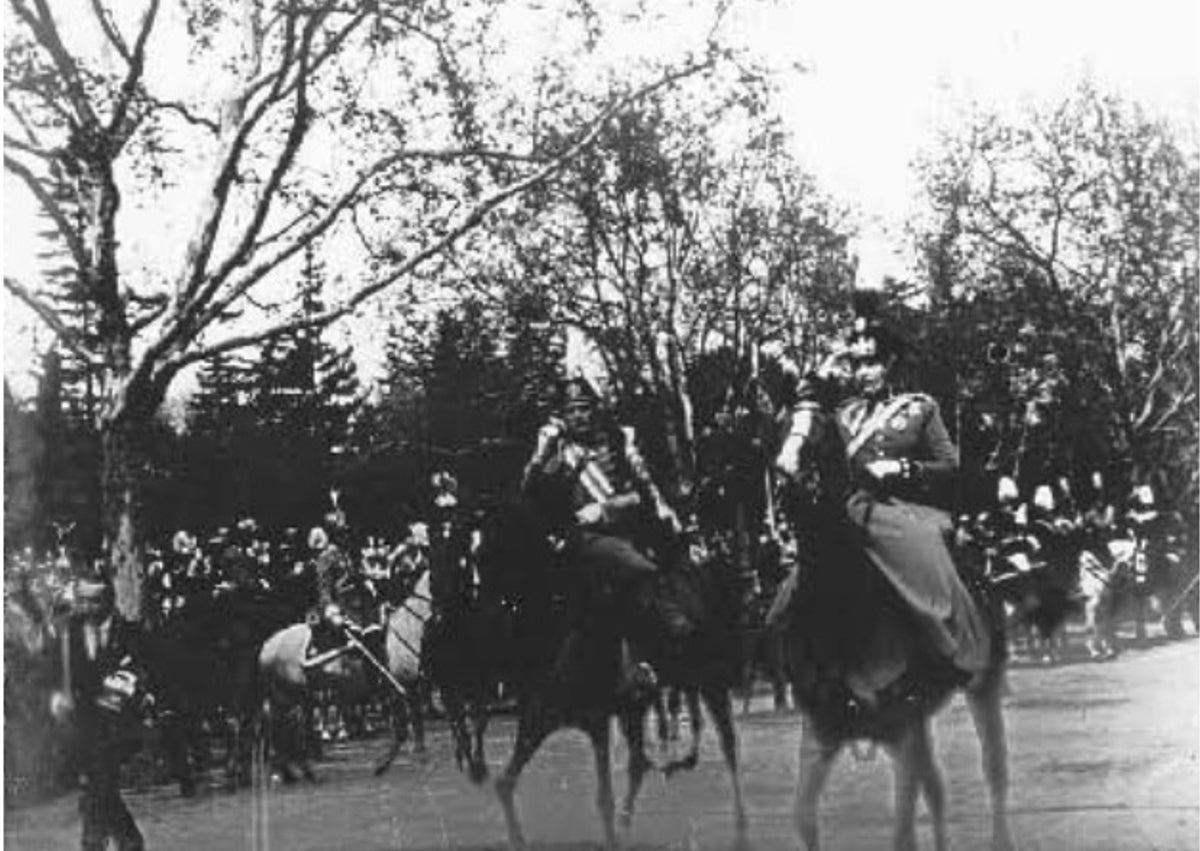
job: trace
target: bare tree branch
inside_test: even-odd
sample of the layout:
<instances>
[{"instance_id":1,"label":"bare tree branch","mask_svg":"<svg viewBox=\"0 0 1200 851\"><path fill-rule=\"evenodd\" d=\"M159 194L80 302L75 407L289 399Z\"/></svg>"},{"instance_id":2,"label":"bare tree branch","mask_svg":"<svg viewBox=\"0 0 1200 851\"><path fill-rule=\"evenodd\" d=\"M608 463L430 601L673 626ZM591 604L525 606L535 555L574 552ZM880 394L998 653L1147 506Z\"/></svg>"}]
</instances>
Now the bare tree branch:
<instances>
[{"instance_id":1,"label":"bare tree branch","mask_svg":"<svg viewBox=\"0 0 1200 851\"><path fill-rule=\"evenodd\" d=\"M66 85L68 96L79 122L86 126L98 125L97 118L82 81L80 72L74 58L65 46L46 0L32 0L37 9L36 17L20 0L9 0L18 15L29 25L38 41L50 56Z\"/></svg>"},{"instance_id":2,"label":"bare tree branch","mask_svg":"<svg viewBox=\"0 0 1200 851\"><path fill-rule=\"evenodd\" d=\"M291 123L282 149L259 196L250 220L243 230L241 238L226 260L212 275L195 301L199 306L207 303L234 270L245 263L261 231L282 181L292 165L311 124L312 112L308 104L305 59L314 32L310 29L304 34L299 52L300 69Z\"/></svg>"},{"instance_id":3,"label":"bare tree branch","mask_svg":"<svg viewBox=\"0 0 1200 851\"><path fill-rule=\"evenodd\" d=\"M4 155L4 163L6 168L22 180L38 202L42 209L51 220L66 243L77 268L81 271L90 268L90 258L80 235L69 220L65 212L47 189L43 182L29 168L12 157Z\"/></svg>"},{"instance_id":4,"label":"bare tree branch","mask_svg":"<svg viewBox=\"0 0 1200 851\"><path fill-rule=\"evenodd\" d=\"M144 72L146 44L153 29L160 5L161 0L149 0L149 5L144 16L131 56L127 57L129 66L117 97L109 123L109 134L117 138L122 138L122 129L131 103L139 87L139 83Z\"/></svg>"},{"instance_id":5,"label":"bare tree branch","mask_svg":"<svg viewBox=\"0 0 1200 851\"><path fill-rule=\"evenodd\" d=\"M126 62L132 64L133 60L127 44L112 20L109 12L100 0L90 0L91 6L97 21L108 40Z\"/></svg>"},{"instance_id":6,"label":"bare tree branch","mask_svg":"<svg viewBox=\"0 0 1200 851\"><path fill-rule=\"evenodd\" d=\"M233 99L231 106L226 112L227 119L238 123L218 160L220 164L210 192L209 207L202 215L197 231L188 249L180 290L176 298L185 308L207 286L205 282L208 264L224 217L226 206L251 134L270 108L288 96L299 82L298 78L286 86L277 86L261 100L248 116L240 115L270 76L253 84ZM365 17L367 13L362 12L354 17L334 38L338 45ZM318 65L332 54L334 48L330 47L308 65L307 74L314 73ZM280 81L287 75L292 58L289 54L282 59L277 71ZM316 18L313 25L322 19Z\"/></svg>"},{"instance_id":7,"label":"bare tree branch","mask_svg":"<svg viewBox=\"0 0 1200 851\"><path fill-rule=\"evenodd\" d=\"M68 326L59 312L13 277L5 276L4 280L5 288L19 300L32 310L65 346L87 363L95 365L99 362L94 353L84 346L77 331Z\"/></svg>"},{"instance_id":8,"label":"bare tree branch","mask_svg":"<svg viewBox=\"0 0 1200 851\"><path fill-rule=\"evenodd\" d=\"M171 368L176 370L218 354L255 344L304 327L321 327L350 314L367 300L417 269L433 258L446 252L464 235L482 223L490 212L508 200L544 182L593 143L609 120L635 103L666 87L711 68L712 59L675 71L611 103L597 115L573 142L547 161L539 170L494 192L480 201L454 226L442 236L400 264L390 273L354 292L341 302L316 315L279 324L190 352L181 352L170 359ZM359 179L317 223L291 245L254 269L223 298L214 301L202 314L188 317L185 324L194 329L204 329L238 300L259 280L326 230L355 199L362 186L387 165L389 157L362 174ZM151 354L162 355L178 340L165 337L143 356L143 364Z\"/></svg>"},{"instance_id":9,"label":"bare tree branch","mask_svg":"<svg viewBox=\"0 0 1200 851\"><path fill-rule=\"evenodd\" d=\"M218 123L211 119L194 114L185 104L172 101L163 101L143 92L140 98L154 109L163 110L177 113L189 123L206 129L214 134L218 134L220 130Z\"/></svg>"},{"instance_id":10,"label":"bare tree branch","mask_svg":"<svg viewBox=\"0 0 1200 851\"><path fill-rule=\"evenodd\" d=\"M42 149L21 141L5 133L4 138L5 146L38 158L48 162L52 162L56 159L53 153Z\"/></svg>"}]
</instances>

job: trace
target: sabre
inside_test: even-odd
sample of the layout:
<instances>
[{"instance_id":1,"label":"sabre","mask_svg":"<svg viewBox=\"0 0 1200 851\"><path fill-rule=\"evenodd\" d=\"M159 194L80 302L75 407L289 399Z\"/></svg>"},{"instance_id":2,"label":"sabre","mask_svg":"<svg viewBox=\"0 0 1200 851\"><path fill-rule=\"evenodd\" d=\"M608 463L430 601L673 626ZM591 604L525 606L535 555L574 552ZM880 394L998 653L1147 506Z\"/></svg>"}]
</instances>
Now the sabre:
<instances>
[{"instance_id":1,"label":"sabre","mask_svg":"<svg viewBox=\"0 0 1200 851\"><path fill-rule=\"evenodd\" d=\"M1183 603L1184 599L1200 581L1200 573L1197 573L1188 584L1163 611L1162 616L1164 617L1170 614Z\"/></svg>"},{"instance_id":2,"label":"sabre","mask_svg":"<svg viewBox=\"0 0 1200 851\"><path fill-rule=\"evenodd\" d=\"M345 633L348 645L359 651L389 683L401 697L407 698L407 691L396 679L392 674L364 644L348 630Z\"/></svg>"}]
</instances>

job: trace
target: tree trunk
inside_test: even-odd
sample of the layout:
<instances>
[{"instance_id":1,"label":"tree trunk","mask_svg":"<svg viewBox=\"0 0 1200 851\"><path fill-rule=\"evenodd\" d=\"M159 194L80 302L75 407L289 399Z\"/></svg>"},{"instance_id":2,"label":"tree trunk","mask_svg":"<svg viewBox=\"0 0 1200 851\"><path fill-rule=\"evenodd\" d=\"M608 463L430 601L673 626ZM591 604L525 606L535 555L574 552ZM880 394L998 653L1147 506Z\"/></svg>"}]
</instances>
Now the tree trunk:
<instances>
[{"instance_id":1,"label":"tree trunk","mask_svg":"<svg viewBox=\"0 0 1200 851\"><path fill-rule=\"evenodd\" d=\"M140 531L141 496L140 465L141 449L136 438L136 430L124 421L105 424L102 433L102 480L101 485L103 540L103 551L108 557L108 571L114 582L117 609L124 618L140 621L142 615L142 567Z\"/></svg>"}]
</instances>

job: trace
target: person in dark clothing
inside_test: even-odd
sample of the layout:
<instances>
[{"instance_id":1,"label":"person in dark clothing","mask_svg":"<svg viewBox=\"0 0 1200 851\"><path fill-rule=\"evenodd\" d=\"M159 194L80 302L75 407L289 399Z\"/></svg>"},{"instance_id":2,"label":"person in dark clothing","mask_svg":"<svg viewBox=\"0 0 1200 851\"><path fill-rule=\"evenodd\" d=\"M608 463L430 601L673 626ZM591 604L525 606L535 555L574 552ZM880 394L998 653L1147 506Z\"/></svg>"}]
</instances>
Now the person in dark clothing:
<instances>
[{"instance_id":1,"label":"person in dark clothing","mask_svg":"<svg viewBox=\"0 0 1200 851\"><path fill-rule=\"evenodd\" d=\"M50 709L56 720L72 725L72 746L82 782L80 805L83 851L101 851L111 839L119 851L141 851L145 846L144 839L120 793L120 766L131 755L136 738L137 713L146 698L144 691L145 676L142 665L141 633L137 626L114 613L112 585L102 579L89 577L76 582L72 613L62 634L63 648L58 658L61 689L52 694Z\"/></svg>"},{"instance_id":2,"label":"person in dark clothing","mask_svg":"<svg viewBox=\"0 0 1200 851\"><path fill-rule=\"evenodd\" d=\"M642 649L643 635L686 631L686 623L665 623L654 603L654 581L658 568L654 545L680 536L682 529L678 517L662 497L640 455L632 428L610 428L604 421L600 394L582 377L566 383L562 419L552 418L539 432L537 446L523 473L522 491L564 541L566 560L572 567L571 593L576 628L564 646L564 657L573 651L584 631L583 623L604 613L613 615L615 629L622 639L621 690L631 694L643 694L657 685L657 674ZM569 483L569 494L562 494L561 483Z\"/></svg>"}]
</instances>

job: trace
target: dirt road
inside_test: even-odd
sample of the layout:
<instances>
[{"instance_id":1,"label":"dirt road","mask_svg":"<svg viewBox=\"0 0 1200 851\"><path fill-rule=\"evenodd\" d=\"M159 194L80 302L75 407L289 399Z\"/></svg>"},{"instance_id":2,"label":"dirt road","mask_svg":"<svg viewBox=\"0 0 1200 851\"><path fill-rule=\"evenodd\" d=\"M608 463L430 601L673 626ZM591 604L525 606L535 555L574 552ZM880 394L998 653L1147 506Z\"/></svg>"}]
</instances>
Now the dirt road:
<instances>
[{"instance_id":1,"label":"dirt road","mask_svg":"<svg viewBox=\"0 0 1200 851\"><path fill-rule=\"evenodd\" d=\"M1024 851L1178 851L1200 848L1200 640L1192 639L1129 652L1116 661L1013 670L1007 703L1012 757L1012 823ZM371 776L370 765L383 746L382 740L337 747L320 766L321 783L230 795L214 791L186 801L168 787L130 794L131 806L152 849L194 849L198 851L341 849L348 851L490 849L504 846L503 818L490 787L476 788L454 769L444 728L436 725L427 761L402 758L384 779ZM536 849L565 851L594 846L602 836L593 803L595 785L590 752L582 735L562 732L548 742L525 775L518 795L528 838ZM698 771L666 781L657 775L648 780L634 827L634 849L725 849L733 839L727 778L714 740L707 738ZM763 697L738 719L746 794L751 816L750 844L759 851L796 848L790 816L799 732L797 716L774 714ZM821 816L826 848L843 851L889 847L892 773L884 756L864 762L845 754L834 771ZM949 783L950 842L955 849L987 848L989 815L973 727L960 697L936 721L937 750ZM6 813L4 837L8 849L77 849L78 819L73 795L41 806ZM512 739L511 721L496 720L487 748L494 767L501 765ZM613 764L623 767L625 755L618 745ZM928 844L927 825L922 821L921 839Z\"/></svg>"}]
</instances>

